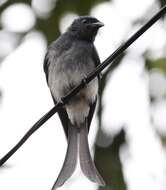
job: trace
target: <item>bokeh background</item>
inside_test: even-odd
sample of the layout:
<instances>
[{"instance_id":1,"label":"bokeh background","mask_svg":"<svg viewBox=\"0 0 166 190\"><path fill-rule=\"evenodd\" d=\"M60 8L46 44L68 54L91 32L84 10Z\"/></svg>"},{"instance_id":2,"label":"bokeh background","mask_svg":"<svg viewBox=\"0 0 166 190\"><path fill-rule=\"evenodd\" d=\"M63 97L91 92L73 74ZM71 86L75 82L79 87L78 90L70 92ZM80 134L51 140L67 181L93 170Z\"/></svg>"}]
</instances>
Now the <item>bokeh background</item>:
<instances>
[{"instance_id":1,"label":"bokeh background","mask_svg":"<svg viewBox=\"0 0 166 190\"><path fill-rule=\"evenodd\" d=\"M105 190L166 190L166 184L166 16L163 17L140 38L125 52L116 61L115 68L109 67L104 70L101 83L99 100L95 116L93 120L89 136L91 151L94 156L96 165L108 185L104 187L99 187L85 178L78 167L75 173L60 189L65 190L85 189L92 190ZM165 0L88 0L81 1L68 0L0 0L0 158L4 155L25 133L40 117L54 106L46 83L42 65L47 46L63 32L78 15L91 15L96 17L106 25L98 33L95 43L102 61L108 57L113 51L156 13L166 2ZM55 181L63 162L66 150L66 142L62 127L56 114L37 132L33 135L17 153L11 157L8 161L0 170L0 190L7 190L15 189L20 190L38 189L43 190L49 190Z\"/></svg>"}]
</instances>

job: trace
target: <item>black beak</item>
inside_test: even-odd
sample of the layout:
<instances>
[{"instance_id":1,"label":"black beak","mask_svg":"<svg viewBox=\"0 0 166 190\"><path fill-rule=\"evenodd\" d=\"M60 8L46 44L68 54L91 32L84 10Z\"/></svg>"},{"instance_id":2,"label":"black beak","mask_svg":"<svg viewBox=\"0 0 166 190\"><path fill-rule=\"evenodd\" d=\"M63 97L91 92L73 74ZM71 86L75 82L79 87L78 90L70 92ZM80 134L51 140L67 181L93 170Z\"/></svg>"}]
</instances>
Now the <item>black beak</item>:
<instances>
[{"instance_id":1,"label":"black beak","mask_svg":"<svg viewBox=\"0 0 166 190\"><path fill-rule=\"evenodd\" d=\"M95 23L93 23L93 26L95 26L99 28L104 26L104 23L103 23L99 21Z\"/></svg>"}]
</instances>

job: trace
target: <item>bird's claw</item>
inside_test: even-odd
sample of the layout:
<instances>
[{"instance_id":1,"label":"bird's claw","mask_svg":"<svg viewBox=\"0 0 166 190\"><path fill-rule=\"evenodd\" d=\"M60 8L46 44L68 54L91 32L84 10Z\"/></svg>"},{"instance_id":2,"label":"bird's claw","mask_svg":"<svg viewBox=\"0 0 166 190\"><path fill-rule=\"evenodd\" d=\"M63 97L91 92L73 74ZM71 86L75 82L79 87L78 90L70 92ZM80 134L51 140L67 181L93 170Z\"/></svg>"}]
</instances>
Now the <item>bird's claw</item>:
<instances>
[{"instance_id":1,"label":"bird's claw","mask_svg":"<svg viewBox=\"0 0 166 190\"><path fill-rule=\"evenodd\" d=\"M59 101L59 102L62 106L65 105L63 96Z\"/></svg>"},{"instance_id":2,"label":"bird's claw","mask_svg":"<svg viewBox=\"0 0 166 190\"><path fill-rule=\"evenodd\" d=\"M87 85L87 78L85 76L82 80L83 85L86 87Z\"/></svg>"}]
</instances>

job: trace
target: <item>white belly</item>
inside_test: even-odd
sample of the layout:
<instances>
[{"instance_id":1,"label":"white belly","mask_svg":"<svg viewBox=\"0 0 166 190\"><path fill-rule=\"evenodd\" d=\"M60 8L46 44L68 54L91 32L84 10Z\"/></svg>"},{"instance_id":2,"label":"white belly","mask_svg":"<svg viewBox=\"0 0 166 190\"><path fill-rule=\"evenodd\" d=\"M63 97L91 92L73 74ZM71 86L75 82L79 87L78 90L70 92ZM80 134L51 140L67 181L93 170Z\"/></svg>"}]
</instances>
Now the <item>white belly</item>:
<instances>
[{"instance_id":1,"label":"white belly","mask_svg":"<svg viewBox=\"0 0 166 190\"><path fill-rule=\"evenodd\" d=\"M57 102L64 96L66 95L68 91L70 91L71 86L75 86L79 84L84 77L94 69L94 68L91 67L90 69L86 67L82 67L82 69L81 70L76 68L75 70L71 72L71 70L65 69L58 71L56 65L52 65L52 66L49 71L49 79L48 81L51 92ZM95 78L83 89L74 97L68 102L70 103L66 105L66 108L69 118L73 124L77 124L78 125L83 122L88 115L89 113L89 103L90 103L94 102L98 92L98 80L99 79Z\"/></svg>"},{"instance_id":2,"label":"white belly","mask_svg":"<svg viewBox=\"0 0 166 190\"><path fill-rule=\"evenodd\" d=\"M68 115L70 119L73 124L76 123L78 125L84 122L85 118L88 116L89 112L89 104L95 101L96 95L97 97L98 87L98 83L97 79L95 79L92 81L74 97L72 99L66 107Z\"/></svg>"}]
</instances>

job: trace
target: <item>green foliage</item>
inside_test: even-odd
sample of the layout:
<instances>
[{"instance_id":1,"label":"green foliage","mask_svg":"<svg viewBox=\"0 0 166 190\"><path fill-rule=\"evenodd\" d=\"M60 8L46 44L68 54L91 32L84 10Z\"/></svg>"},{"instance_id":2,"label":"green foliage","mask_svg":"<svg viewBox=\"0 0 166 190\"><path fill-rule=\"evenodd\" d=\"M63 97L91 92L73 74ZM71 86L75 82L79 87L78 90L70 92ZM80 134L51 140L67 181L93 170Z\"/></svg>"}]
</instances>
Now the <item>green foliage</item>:
<instances>
[{"instance_id":1,"label":"green foliage","mask_svg":"<svg viewBox=\"0 0 166 190\"><path fill-rule=\"evenodd\" d=\"M154 68L160 69L166 73L166 57L164 57L154 60L147 58L146 61L146 66L148 70L150 70Z\"/></svg>"},{"instance_id":2,"label":"green foliage","mask_svg":"<svg viewBox=\"0 0 166 190\"><path fill-rule=\"evenodd\" d=\"M96 165L104 179L105 179L106 185L105 187L100 187L99 190L113 190L111 189L118 190L124 190L126 189L126 185L123 176L121 163L119 155L119 150L122 144L123 145L125 142L125 132L123 129L114 137L113 141L108 147L102 148L96 145L95 158ZM103 138L112 138L105 135L107 134L103 134Z\"/></svg>"},{"instance_id":3,"label":"green foliage","mask_svg":"<svg viewBox=\"0 0 166 190\"><path fill-rule=\"evenodd\" d=\"M165 5L166 4L166 0L159 0L161 7Z\"/></svg>"}]
</instances>

